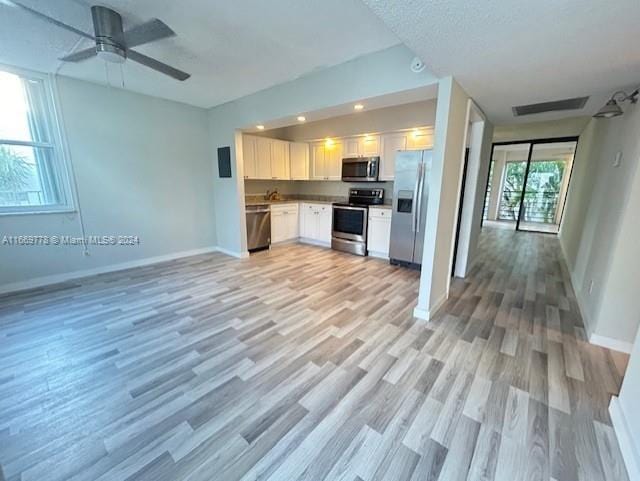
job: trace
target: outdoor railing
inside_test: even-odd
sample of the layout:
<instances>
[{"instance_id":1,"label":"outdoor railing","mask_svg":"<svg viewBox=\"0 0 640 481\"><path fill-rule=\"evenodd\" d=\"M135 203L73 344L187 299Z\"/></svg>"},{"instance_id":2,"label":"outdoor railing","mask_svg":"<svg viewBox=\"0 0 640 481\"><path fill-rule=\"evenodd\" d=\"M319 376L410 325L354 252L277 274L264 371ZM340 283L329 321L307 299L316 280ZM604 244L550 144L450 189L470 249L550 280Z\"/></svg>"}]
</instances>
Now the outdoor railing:
<instances>
[{"instance_id":1,"label":"outdoor railing","mask_svg":"<svg viewBox=\"0 0 640 481\"><path fill-rule=\"evenodd\" d=\"M522 221L554 224L555 220L559 201L560 193L555 191L525 191L524 196L524 205ZM522 193L506 190L502 194L498 214L498 219L503 220L517 220L520 212L520 206L522 198Z\"/></svg>"}]
</instances>

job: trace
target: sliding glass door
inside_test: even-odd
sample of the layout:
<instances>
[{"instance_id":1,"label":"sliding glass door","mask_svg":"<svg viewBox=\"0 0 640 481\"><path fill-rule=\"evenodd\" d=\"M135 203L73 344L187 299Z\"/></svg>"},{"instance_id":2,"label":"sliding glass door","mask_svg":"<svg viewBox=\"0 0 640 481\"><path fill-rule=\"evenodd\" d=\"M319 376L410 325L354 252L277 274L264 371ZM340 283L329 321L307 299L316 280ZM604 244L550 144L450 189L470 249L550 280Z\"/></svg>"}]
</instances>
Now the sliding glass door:
<instances>
[{"instance_id":1,"label":"sliding glass door","mask_svg":"<svg viewBox=\"0 0 640 481\"><path fill-rule=\"evenodd\" d=\"M558 232L564 206L573 159L577 143L577 138L541 140L494 144L493 148L483 216L483 224L498 227L537 232L554 233Z\"/></svg>"},{"instance_id":2,"label":"sliding glass door","mask_svg":"<svg viewBox=\"0 0 640 481\"><path fill-rule=\"evenodd\" d=\"M554 233L558 233L573 159L577 142L571 141L569 142L553 142L533 144L524 183L523 200L519 212L519 221L517 225L518 230Z\"/></svg>"},{"instance_id":3,"label":"sliding glass door","mask_svg":"<svg viewBox=\"0 0 640 481\"><path fill-rule=\"evenodd\" d=\"M524 184L524 178L527 163L526 160L507 160L504 165L504 176L502 189L498 213L498 220L507 221L516 221L519 215L522 198L522 192Z\"/></svg>"}]
</instances>

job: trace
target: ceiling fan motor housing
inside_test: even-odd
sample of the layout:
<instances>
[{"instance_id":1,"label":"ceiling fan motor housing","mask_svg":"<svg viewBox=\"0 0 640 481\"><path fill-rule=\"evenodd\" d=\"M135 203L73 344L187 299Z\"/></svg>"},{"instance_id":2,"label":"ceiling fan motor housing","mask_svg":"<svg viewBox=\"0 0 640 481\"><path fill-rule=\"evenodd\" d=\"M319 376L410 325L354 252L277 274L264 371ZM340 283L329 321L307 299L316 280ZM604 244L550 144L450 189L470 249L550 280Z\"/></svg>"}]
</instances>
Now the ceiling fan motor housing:
<instances>
[{"instance_id":1,"label":"ceiling fan motor housing","mask_svg":"<svg viewBox=\"0 0 640 481\"><path fill-rule=\"evenodd\" d=\"M106 7L100 6L92 6L91 9L96 41L96 51L98 56L109 62L121 63L125 61L126 57L126 51L123 45L120 44L118 40L123 38L123 29L122 18L120 14Z\"/></svg>"}]
</instances>

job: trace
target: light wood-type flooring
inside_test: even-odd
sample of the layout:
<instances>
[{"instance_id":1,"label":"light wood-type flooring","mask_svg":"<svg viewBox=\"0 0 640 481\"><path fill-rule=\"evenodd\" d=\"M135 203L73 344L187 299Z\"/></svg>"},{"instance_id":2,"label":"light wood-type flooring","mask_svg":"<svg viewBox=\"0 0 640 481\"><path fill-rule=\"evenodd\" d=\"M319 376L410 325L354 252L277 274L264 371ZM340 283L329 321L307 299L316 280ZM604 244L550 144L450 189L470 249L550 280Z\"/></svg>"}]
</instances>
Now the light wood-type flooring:
<instances>
[{"instance_id":1,"label":"light wood-type flooring","mask_svg":"<svg viewBox=\"0 0 640 481\"><path fill-rule=\"evenodd\" d=\"M0 298L0 479L29 481L84 480L218 480L439 481L486 480L627 481L607 407L611 394L617 394L628 357L588 343L555 236L484 229L479 260L469 278L453 282L451 297L433 323L414 320L419 274L372 258L362 258L312 246L284 245L240 261L217 253L94 277Z\"/></svg>"}]
</instances>

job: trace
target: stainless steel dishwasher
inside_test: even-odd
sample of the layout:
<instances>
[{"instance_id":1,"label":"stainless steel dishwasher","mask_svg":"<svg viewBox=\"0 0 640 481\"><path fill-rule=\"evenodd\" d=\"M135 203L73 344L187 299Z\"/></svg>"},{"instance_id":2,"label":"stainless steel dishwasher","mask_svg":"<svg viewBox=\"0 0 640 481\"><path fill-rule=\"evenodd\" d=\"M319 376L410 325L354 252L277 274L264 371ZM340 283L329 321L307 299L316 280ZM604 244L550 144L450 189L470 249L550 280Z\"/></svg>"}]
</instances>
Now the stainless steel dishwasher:
<instances>
[{"instance_id":1,"label":"stainless steel dishwasher","mask_svg":"<svg viewBox=\"0 0 640 481\"><path fill-rule=\"evenodd\" d=\"M269 248L271 237L271 223L270 208L268 204L262 204L258 205L247 205L245 210L246 216L247 240L249 252L261 249Z\"/></svg>"}]
</instances>

